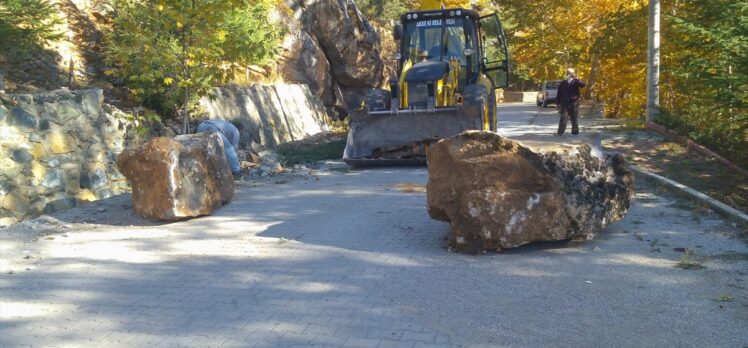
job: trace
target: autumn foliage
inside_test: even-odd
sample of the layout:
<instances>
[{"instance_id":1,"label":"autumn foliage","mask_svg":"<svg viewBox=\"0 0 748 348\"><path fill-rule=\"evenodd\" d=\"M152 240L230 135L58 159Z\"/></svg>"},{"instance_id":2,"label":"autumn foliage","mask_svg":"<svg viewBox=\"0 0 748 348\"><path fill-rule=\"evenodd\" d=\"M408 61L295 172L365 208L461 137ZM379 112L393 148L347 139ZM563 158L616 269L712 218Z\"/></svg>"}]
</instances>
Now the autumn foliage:
<instances>
[{"instance_id":1,"label":"autumn foliage","mask_svg":"<svg viewBox=\"0 0 748 348\"><path fill-rule=\"evenodd\" d=\"M501 14L508 28L515 77L539 81L562 78L565 66L575 67L588 82L586 97L604 102L606 116L643 120L646 102L648 1L592 0L506 0L499 1ZM662 2L661 115L659 122L719 152L744 166L748 165L748 116L746 106L748 99L748 3L731 0L684 0Z\"/></svg>"}]
</instances>

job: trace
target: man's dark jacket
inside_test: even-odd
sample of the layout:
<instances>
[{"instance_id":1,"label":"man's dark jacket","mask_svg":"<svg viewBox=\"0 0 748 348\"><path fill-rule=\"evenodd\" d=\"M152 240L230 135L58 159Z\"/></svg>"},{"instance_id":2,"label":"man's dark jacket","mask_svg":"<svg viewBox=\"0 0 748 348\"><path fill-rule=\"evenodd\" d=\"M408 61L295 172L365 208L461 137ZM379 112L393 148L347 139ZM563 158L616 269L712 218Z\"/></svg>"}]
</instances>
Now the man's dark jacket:
<instances>
[{"instance_id":1,"label":"man's dark jacket","mask_svg":"<svg viewBox=\"0 0 748 348\"><path fill-rule=\"evenodd\" d=\"M558 88L557 97L557 102L560 104L569 104L577 102L580 98L580 88L585 87L585 83L578 79L574 78L570 83L568 80L563 80L560 84Z\"/></svg>"}]
</instances>

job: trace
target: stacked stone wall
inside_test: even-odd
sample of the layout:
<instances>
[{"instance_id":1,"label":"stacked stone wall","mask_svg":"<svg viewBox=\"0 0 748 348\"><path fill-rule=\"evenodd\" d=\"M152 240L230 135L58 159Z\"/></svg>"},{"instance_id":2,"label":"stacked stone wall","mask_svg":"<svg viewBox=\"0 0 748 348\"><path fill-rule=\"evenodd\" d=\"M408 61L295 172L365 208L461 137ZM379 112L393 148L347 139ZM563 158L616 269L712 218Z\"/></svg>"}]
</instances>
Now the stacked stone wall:
<instances>
[{"instance_id":1,"label":"stacked stone wall","mask_svg":"<svg viewBox=\"0 0 748 348\"><path fill-rule=\"evenodd\" d=\"M103 92L97 89L75 91L61 90L35 94L0 95L0 204L0 226L8 225L23 219L70 208L86 202L107 198L128 191L126 179L116 168L117 155L123 151L127 135L132 124L123 112L103 103Z\"/></svg>"}]
</instances>

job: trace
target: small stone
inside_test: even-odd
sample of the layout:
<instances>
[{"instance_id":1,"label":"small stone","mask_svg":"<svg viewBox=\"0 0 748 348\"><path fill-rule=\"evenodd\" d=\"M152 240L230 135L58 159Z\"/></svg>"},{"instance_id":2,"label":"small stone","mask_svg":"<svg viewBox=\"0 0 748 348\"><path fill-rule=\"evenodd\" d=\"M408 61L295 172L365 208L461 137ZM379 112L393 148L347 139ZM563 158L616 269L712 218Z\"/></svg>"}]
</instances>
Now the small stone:
<instances>
[{"instance_id":1,"label":"small stone","mask_svg":"<svg viewBox=\"0 0 748 348\"><path fill-rule=\"evenodd\" d=\"M74 142L70 138L70 137L63 133L58 131L52 131L46 134L47 146L49 151L55 154L62 154L72 152L74 148Z\"/></svg>"},{"instance_id":2,"label":"small stone","mask_svg":"<svg viewBox=\"0 0 748 348\"><path fill-rule=\"evenodd\" d=\"M76 180L65 180L64 187L65 193L73 195L81 191L81 188L79 184L79 179L74 179Z\"/></svg>"},{"instance_id":3,"label":"small stone","mask_svg":"<svg viewBox=\"0 0 748 348\"><path fill-rule=\"evenodd\" d=\"M26 149L22 148L21 148L14 150L11 155L12 159L18 163L23 163L23 164L31 162L34 158L32 154Z\"/></svg>"},{"instance_id":4,"label":"small stone","mask_svg":"<svg viewBox=\"0 0 748 348\"><path fill-rule=\"evenodd\" d=\"M5 195L9 193L12 189L11 185L4 181L5 180L0 180L0 199L4 198Z\"/></svg>"},{"instance_id":5,"label":"small stone","mask_svg":"<svg viewBox=\"0 0 748 348\"><path fill-rule=\"evenodd\" d=\"M50 129L50 120L48 119L42 119L39 124L39 130L45 131Z\"/></svg>"},{"instance_id":6,"label":"small stone","mask_svg":"<svg viewBox=\"0 0 748 348\"><path fill-rule=\"evenodd\" d=\"M42 179L41 184L43 187L50 188L58 188L62 187L62 178L61 174L59 170L55 170L50 172Z\"/></svg>"},{"instance_id":7,"label":"small stone","mask_svg":"<svg viewBox=\"0 0 748 348\"><path fill-rule=\"evenodd\" d=\"M36 115L27 110L20 107L15 107L11 110L10 117L10 123L17 126L24 127L31 129L36 129L37 125Z\"/></svg>"},{"instance_id":8,"label":"small stone","mask_svg":"<svg viewBox=\"0 0 748 348\"><path fill-rule=\"evenodd\" d=\"M84 189L82 190L75 195L76 199L80 202L89 202L96 201L97 199L96 195L90 190L88 189Z\"/></svg>"},{"instance_id":9,"label":"small stone","mask_svg":"<svg viewBox=\"0 0 748 348\"><path fill-rule=\"evenodd\" d=\"M56 112L57 120L60 124L64 124L74 119L81 117L83 113L79 109L78 105L71 101L61 101L55 110Z\"/></svg>"},{"instance_id":10,"label":"small stone","mask_svg":"<svg viewBox=\"0 0 748 348\"><path fill-rule=\"evenodd\" d=\"M102 188L95 191L96 195L96 197L100 200L109 198L113 196L113 191L108 188Z\"/></svg>"},{"instance_id":11,"label":"small stone","mask_svg":"<svg viewBox=\"0 0 748 348\"><path fill-rule=\"evenodd\" d=\"M31 150L31 155L36 159L40 159L44 157L46 154L45 148L43 144L38 142L33 144Z\"/></svg>"},{"instance_id":12,"label":"small stone","mask_svg":"<svg viewBox=\"0 0 748 348\"><path fill-rule=\"evenodd\" d=\"M31 171L32 175L35 179L40 180L45 177L46 173L46 168L39 162L35 160L31 162Z\"/></svg>"},{"instance_id":13,"label":"small stone","mask_svg":"<svg viewBox=\"0 0 748 348\"><path fill-rule=\"evenodd\" d=\"M7 179L11 180L16 178L22 171L24 167L23 165L16 162L10 158L0 158L0 171Z\"/></svg>"},{"instance_id":14,"label":"small stone","mask_svg":"<svg viewBox=\"0 0 748 348\"><path fill-rule=\"evenodd\" d=\"M51 197L48 197L48 202L44 209L44 213L48 214L64 210L70 209L76 206L76 200L68 197L63 194L56 194Z\"/></svg>"},{"instance_id":15,"label":"small stone","mask_svg":"<svg viewBox=\"0 0 748 348\"><path fill-rule=\"evenodd\" d=\"M17 217L24 217L28 211L29 203L28 198L22 196L16 192L11 192L5 196L2 202L2 208L10 212Z\"/></svg>"}]
</instances>

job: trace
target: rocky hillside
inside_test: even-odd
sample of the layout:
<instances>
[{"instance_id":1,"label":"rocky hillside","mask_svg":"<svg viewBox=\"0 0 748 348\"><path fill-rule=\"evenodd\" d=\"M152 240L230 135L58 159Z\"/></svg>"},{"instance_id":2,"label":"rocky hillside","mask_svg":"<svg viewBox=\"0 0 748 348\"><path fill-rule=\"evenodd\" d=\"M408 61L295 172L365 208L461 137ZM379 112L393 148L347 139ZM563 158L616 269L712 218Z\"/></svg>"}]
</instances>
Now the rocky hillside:
<instances>
[{"instance_id":1,"label":"rocky hillside","mask_svg":"<svg viewBox=\"0 0 748 348\"><path fill-rule=\"evenodd\" d=\"M279 0L279 4L273 12L272 19L277 25L287 28L277 60L255 77L258 83L266 83L274 76L280 76L284 82L306 84L324 105L329 116L336 118L344 117L348 108L359 105L363 89L383 85L383 63L380 57L380 38L352 0L323 0L313 1L291 0ZM7 92L32 92L67 87L72 88L97 87L104 88L107 99L118 98L121 93L117 88L118 82L106 77L102 42L106 39L108 25L115 13L105 0L54 0L58 6L62 24L59 29L64 35L44 49L37 50L31 58L20 61L0 57L0 76L5 75L5 88Z\"/></svg>"}]
</instances>

